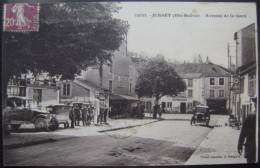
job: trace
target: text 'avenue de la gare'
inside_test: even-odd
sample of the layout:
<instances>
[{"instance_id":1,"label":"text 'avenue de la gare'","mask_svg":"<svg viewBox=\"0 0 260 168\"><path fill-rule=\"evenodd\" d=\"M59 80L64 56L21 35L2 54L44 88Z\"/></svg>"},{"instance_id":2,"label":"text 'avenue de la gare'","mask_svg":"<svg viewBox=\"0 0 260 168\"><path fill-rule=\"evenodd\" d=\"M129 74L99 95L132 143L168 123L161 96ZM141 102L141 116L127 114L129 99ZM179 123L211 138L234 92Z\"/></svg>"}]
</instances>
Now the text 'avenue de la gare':
<instances>
[{"instance_id":1,"label":"text 'avenue de la gare'","mask_svg":"<svg viewBox=\"0 0 260 168\"><path fill-rule=\"evenodd\" d=\"M247 16L248 15L240 14L206 14L202 15L198 14L182 14L174 13L176 14L166 13L157 13L149 14L145 14L139 13L141 14L135 14L134 16L137 18L168 18L198 18L202 17L209 18L246 18Z\"/></svg>"}]
</instances>

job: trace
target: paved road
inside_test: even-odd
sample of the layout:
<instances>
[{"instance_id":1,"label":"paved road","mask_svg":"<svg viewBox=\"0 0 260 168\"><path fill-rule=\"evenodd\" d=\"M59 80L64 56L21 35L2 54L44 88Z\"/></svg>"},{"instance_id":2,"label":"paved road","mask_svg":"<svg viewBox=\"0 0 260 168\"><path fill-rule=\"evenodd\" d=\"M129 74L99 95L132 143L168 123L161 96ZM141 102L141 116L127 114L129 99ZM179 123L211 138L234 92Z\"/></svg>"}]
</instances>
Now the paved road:
<instances>
[{"instance_id":1,"label":"paved road","mask_svg":"<svg viewBox=\"0 0 260 168\"><path fill-rule=\"evenodd\" d=\"M67 137L56 141L47 143L13 149L4 150L4 159L5 165L22 166L80 166L129 165L136 165L140 166L145 165L180 165L184 164L199 145L212 129L212 127L199 126L190 126L189 118L191 117L187 114L184 118L177 115L169 115L167 114L163 116L164 120L159 121L130 128L113 131L105 131L103 130L109 130L107 126L99 127L98 129L104 132L93 131L93 134L85 134L86 130L91 128L79 127L78 126L77 131L71 129L58 131L59 136L65 136ZM211 119L210 125L214 125L219 117L224 117L222 116L212 116ZM119 123L132 121L130 120L115 120ZM72 136L73 131L78 135L76 136ZM56 135L56 132L51 133Z\"/></svg>"}]
</instances>

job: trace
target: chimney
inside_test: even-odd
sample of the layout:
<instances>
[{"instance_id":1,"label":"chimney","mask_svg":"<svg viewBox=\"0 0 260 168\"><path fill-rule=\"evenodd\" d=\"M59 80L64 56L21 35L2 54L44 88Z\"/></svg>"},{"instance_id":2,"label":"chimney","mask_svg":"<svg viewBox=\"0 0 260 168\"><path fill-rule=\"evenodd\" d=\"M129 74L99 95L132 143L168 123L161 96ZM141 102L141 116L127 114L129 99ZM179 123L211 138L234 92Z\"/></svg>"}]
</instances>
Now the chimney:
<instances>
[{"instance_id":1,"label":"chimney","mask_svg":"<svg viewBox=\"0 0 260 168\"><path fill-rule=\"evenodd\" d=\"M205 63L208 64L209 62L208 55Z\"/></svg>"}]
</instances>

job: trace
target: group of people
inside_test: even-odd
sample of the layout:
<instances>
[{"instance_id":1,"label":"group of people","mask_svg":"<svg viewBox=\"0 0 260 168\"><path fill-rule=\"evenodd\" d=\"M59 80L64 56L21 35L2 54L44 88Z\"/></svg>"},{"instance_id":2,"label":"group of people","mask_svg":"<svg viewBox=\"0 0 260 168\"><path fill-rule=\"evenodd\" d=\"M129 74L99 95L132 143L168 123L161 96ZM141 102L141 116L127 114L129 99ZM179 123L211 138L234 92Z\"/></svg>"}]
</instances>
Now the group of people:
<instances>
[{"instance_id":1,"label":"group of people","mask_svg":"<svg viewBox=\"0 0 260 168\"><path fill-rule=\"evenodd\" d=\"M107 123L107 119L109 112L108 108L100 108L100 111L98 115L97 110L94 106L91 106L91 104L79 104L75 103L72 107L69 114L69 117L71 121L71 128L73 128L76 126L80 126L80 120L82 120L83 127L84 126L90 126L92 120L94 123L94 116L97 115L96 124L100 124Z\"/></svg>"},{"instance_id":2,"label":"group of people","mask_svg":"<svg viewBox=\"0 0 260 168\"><path fill-rule=\"evenodd\" d=\"M80 120L82 120L83 126L89 126L91 122L91 121L94 117L95 109L95 107L90 105L91 104L82 104L82 106L81 108L79 104L74 104L71 109L69 115L70 121L71 119L71 128L74 128L74 126L80 126Z\"/></svg>"}]
</instances>

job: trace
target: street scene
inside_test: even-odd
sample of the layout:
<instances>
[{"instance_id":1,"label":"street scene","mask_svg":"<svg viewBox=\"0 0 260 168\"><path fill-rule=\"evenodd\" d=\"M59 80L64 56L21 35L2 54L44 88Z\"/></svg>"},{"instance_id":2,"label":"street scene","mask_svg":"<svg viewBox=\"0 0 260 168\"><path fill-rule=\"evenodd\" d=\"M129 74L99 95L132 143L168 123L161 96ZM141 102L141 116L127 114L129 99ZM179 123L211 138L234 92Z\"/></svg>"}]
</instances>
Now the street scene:
<instances>
[{"instance_id":1,"label":"street scene","mask_svg":"<svg viewBox=\"0 0 260 168\"><path fill-rule=\"evenodd\" d=\"M228 159L218 159L217 163L246 163L245 159L235 151L236 147L231 141L219 142L215 145L213 140L206 142L205 138L215 138L213 134L220 134L216 131L226 129L231 137L226 140L232 140L238 138L239 130L226 127L223 122L227 121L227 116L218 115L212 116L209 127L198 125L190 125L190 119L191 115L165 114L162 120L154 120L147 115L147 119L139 120L122 119L111 121L111 126L104 125L97 127L75 127L76 130L68 129L60 129L54 132L37 132L33 131L33 127L25 126L18 131L13 133L13 136L20 137L21 142L10 142L15 140L11 138L4 145L9 149L4 151L5 160L7 165L22 166L76 166L87 165L108 166L119 165L124 166L128 165L132 166L141 165L141 166L148 165L181 165L187 162L192 163L195 161L205 164L207 159L203 158L209 156L226 156ZM226 150L219 151L220 145L225 145ZM201 142L208 143L207 146L200 146ZM193 154L198 148L202 149L199 153ZM25 142L29 145L20 145ZM148 132L147 129L152 130Z\"/></svg>"},{"instance_id":2,"label":"street scene","mask_svg":"<svg viewBox=\"0 0 260 168\"><path fill-rule=\"evenodd\" d=\"M257 164L258 160L258 73L256 3L220 3L174 2L74 2L30 3L20 2L3 3L2 66L2 120L3 166L147 166L202 165Z\"/></svg>"}]
</instances>

